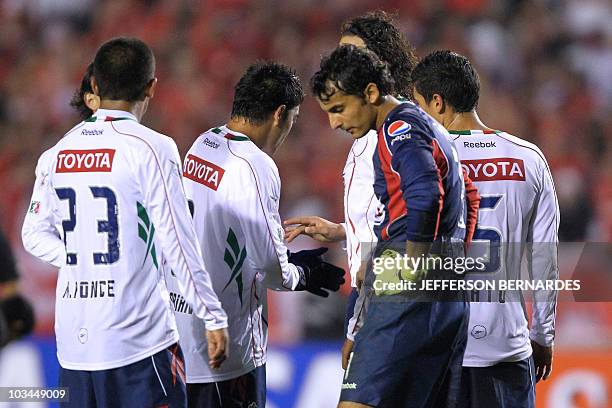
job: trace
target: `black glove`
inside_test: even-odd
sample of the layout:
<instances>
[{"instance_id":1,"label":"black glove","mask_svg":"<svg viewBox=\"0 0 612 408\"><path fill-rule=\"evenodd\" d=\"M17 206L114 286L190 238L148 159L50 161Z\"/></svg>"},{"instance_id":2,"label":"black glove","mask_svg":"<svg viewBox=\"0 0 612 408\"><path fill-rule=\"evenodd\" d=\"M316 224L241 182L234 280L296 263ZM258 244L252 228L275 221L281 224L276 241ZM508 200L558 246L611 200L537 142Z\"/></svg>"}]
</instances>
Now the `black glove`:
<instances>
[{"instance_id":1,"label":"black glove","mask_svg":"<svg viewBox=\"0 0 612 408\"><path fill-rule=\"evenodd\" d=\"M0 301L0 310L6 323L7 334L3 340L2 346L11 341L16 340L28 335L33 331L35 323L35 317L33 308L29 301L19 294L16 294L6 299Z\"/></svg>"},{"instance_id":2,"label":"black glove","mask_svg":"<svg viewBox=\"0 0 612 408\"><path fill-rule=\"evenodd\" d=\"M345 282L344 278L345 270L330 263L323 261L322 256L329 248L323 247L312 250L304 250L293 253L288 252L289 262L301 268L301 274L300 281L295 290L305 290L316 295L323 297L328 297L329 293L325 290L334 291L338 291L341 285Z\"/></svg>"}]
</instances>

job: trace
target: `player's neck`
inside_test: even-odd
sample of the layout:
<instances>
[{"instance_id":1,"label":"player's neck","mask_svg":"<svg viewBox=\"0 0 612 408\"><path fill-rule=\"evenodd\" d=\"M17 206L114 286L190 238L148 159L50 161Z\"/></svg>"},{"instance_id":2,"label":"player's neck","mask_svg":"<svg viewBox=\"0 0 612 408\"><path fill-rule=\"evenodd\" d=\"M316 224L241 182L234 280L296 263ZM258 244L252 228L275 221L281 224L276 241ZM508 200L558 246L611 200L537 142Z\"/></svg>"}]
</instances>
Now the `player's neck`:
<instances>
[{"instance_id":1,"label":"player's neck","mask_svg":"<svg viewBox=\"0 0 612 408\"><path fill-rule=\"evenodd\" d=\"M254 125L245 119L238 118L236 119L232 119L227 123L226 127L231 131L237 132L247 136L258 148L265 151L268 143L268 132L265 126L260 126Z\"/></svg>"},{"instance_id":2,"label":"player's neck","mask_svg":"<svg viewBox=\"0 0 612 408\"><path fill-rule=\"evenodd\" d=\"M384 121L390 112L396 107L402 103L401 101L390 95L383 96L383 101L378 108L378 111L376 117L376 130L380 129Z\"/></svg>"},{"instance_id":3,"label":"player's neck","mask_svg":"<svg viewBox=\"0 0 612 408\"><path fill-rule=\"evenodd\" d=\"M485 125L480 119L476 111L457 113L455 112L451 114L445 119L443 124L446 129L450 131L455 130L493 130Z\"/></svg>"},{"instance_id":4,"label":"player's neck","mask_svg":"<svg viewBox=\"0 0 612 408\"><path fill-rule=\"evenodd\" d=\"M132 113L136 117L139 122L143 115L141 104L137 102L131 102L120 100L108 100L104 99L100 101L100 109L116 110L120 110Z\"/></svg>"}]
</instances>

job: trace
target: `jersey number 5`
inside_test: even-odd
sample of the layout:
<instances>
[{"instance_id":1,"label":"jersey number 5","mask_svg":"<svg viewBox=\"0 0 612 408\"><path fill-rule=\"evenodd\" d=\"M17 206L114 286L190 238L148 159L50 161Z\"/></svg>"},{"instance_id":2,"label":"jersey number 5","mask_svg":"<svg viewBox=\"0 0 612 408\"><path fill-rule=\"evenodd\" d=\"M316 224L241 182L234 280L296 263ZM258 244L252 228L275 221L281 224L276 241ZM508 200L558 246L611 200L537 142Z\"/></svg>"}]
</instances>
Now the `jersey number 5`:
<instances>
[{"instance_id":1,"label":"jersey number 5","mask_svg":"<svg viewBox=\"0 0 612 408\"><path fill-rule=\"evenodd\" d=\"M498 271L500 267L501 249L501 233L495 229L491 228L481 227L479 224L473 236L473 241L489 241L489 257L488 262L485 262L485 269L481 272L494 273ZM479 211L489 210L490 211L495 209L503 196L485 196L481 197L481 203L480 201Z\"/></svg>"},{"instance_id":2,"label":"jersey number 5","mask_svg":"<svg viewBox=\"0 0 612 408\"><path fill-rule=\"evenodd\" d=\"M94 187L89 187L94 199L105 199L107 206L107 219L97 219L97 232L102 233L106 233L108 236L107 253L97 252L93 253L93 261L94 265L105 264L112 264L119 260L119 250L118 235L119 231L117 215L117 201L115 193L109 187ZM76 193L74 189L70 188L56 188L56 193L59 199L68 201L69 212L69 218L62 221L63 237L65 246L67 234L74 231L76 227ZM66 263L69 265L77 265L77 254L73 252L69 252L67 247L67 258Z\"/></svg>"}]
</instances>

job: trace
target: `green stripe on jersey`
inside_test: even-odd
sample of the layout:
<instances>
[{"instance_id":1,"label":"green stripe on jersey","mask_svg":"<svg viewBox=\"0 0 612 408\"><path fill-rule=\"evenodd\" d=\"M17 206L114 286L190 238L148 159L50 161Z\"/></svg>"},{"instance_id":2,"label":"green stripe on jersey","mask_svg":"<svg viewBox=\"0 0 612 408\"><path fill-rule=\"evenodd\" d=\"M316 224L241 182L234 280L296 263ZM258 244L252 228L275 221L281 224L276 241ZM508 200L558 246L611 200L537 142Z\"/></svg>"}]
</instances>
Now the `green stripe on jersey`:
<instances>
[{"instance_id":1,"label":"green stripe on jersey","mask_svg":"<svg viewBox=\"0 0 612 408\"><path fill-rule=\"evenodd\" d=\"M448 130L449 134L458 135L462 135L483 134L494 134L501 133L501 131L497 130L490 131L488 130Z\"/></svg>"},{"instance_id":2,"label":"green stripe on jersey","mask_svg":"<svg viewBox=\"0 0 612 408\"><path fill-rule=\"evenodd\" d=\"M157 269L159 268L157 259L155 246L154 242L154 238L155 230L154 225L150 221L148 214L145 208L141 203L137 202L137 210L138 216L142 224L139 221L138 226L138 236L145 242L146 246L145 256L143 260L143 266L147 259L150 253L153 263Z\"/></svg>"},{"instance_id":3,"label":"green stripe on jersey","mask_svg":"<svg viewBox=\"0 0 612 408\"><path fill-rule=\"evenodd\" d=\"M224 260L230 269L230 276L226 284L223 289L223 291L230 285L232 281L236 282L238 290L238 297L242 306L243 301L242 294L243 290L242 267L247 255L246 246L241 249L234 231L230 227L226 241L230 247L231 251L226 248L224 255ZM234 255L231 255L233 251Z\"/></svg>"}]
</instances>

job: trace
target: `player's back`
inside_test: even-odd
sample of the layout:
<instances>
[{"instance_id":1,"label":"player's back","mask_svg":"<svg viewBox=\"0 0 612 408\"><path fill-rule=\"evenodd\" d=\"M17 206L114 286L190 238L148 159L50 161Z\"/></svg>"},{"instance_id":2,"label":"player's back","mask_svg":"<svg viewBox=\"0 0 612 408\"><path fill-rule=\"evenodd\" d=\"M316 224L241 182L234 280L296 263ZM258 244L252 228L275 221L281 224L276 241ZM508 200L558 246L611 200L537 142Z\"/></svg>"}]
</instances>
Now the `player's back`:
<instances>
[{"instance_id":1,"label":"player's back","mask_svg":"<svg viewBox=\"0 0 612 408\"><path fill-rule=\"evenodd\" d=\"M557 213L556 202L547 203L550 208L538 208L538 203L543 193L546 178L552 179L545 158L537 146L504 132L482 131L451 131L464 169L477 187L481 198L478 221L470 256L477 257L489 253L482 273L472 274L472 278L485 279L497 281L521 279L521 263L528 242L534 242L533 223L536 212L550 211L553 215ZM527 323L521 298L516 292L488 291L472 293L468 343L464 359L464 366L487 366L502 361L518 361L528 357L531 353ZM549 227L555 228L552 221Z\"/></svg>"},{"instance_id":2,"label":"player's back","mask_svg":"<svg viewBox=\"0 0 612 408\"><path fill-rule=\"evenodd\" d=\"M265 263L266 257L262 255L270 245L269 234L279 234L282 239L282 231L261 230L262 223L266 229L265 212L277 212L280 189L280 181L275 163L246 136L221 126L209 130L198 137L184 158L183 175L185 190L193 216L195 229L201 245L204 262L210 273L214 289L228 315L231 354L221 367L213 371L208 367L205 340L190 333L200 333L204 328L200 320L192 316L189 310L175 303L176 316L186 361L187 383L220 381L238 377L265 363L267 342L266 293L263 281L267 274L279 269L278 260L271 264ZM181 299L178 289L170 279L169 286L173 299Z\"/></svg>"},{"instance_id":3,"label":"player's back","mask_svg":"<svg viewBox=\"0 0 612 408\"><path fill-rule=\"evenodd\" d=\"M168 296L159 271L155 243L155 229L146 208L156 203L149 202L144 187L150 176L151 166L176 166L175 173L178 177L178 164L167 160L168 154L160 156L159 151L177 149L170 139L139 124L132 115L122 111L99 110L94 117L74 127L51 149L44 154L39 164L48 175L48 181L57 211L57 222L61 224L66 250L66 261L60 270L57 283L56 326L59 360L64 368L84 370L108 369L129 364L161 350L178 340L174 319L169 307Z\"/></svg>"}]
</instances>

